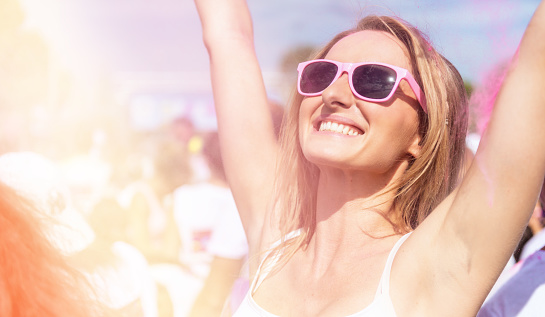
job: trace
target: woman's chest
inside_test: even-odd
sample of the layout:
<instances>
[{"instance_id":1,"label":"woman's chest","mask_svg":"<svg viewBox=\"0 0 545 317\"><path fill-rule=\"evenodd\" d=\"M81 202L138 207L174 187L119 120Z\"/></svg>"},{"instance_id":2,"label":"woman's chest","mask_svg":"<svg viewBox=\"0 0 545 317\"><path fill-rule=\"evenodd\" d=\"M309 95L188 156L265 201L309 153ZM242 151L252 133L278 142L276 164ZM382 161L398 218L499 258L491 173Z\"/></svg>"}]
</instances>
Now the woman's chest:
<instances>
[{"instance_id":1,"label":"woman's chest","mask_svg":"<svg viewBox=\"0 0 545 317\"><path fill-rule=\"evenodd\" d=\"M320 272L313 270L309 264L299 262L295 259L277 272L267 277L254 291L252 298L257 305L267 311L279 316L295 315L300 316L348 316L366 309L375 299L383 271L385 259L378 258L373 261L365 261L342 266L334 266Z\"/></svg>"}]
</instances>

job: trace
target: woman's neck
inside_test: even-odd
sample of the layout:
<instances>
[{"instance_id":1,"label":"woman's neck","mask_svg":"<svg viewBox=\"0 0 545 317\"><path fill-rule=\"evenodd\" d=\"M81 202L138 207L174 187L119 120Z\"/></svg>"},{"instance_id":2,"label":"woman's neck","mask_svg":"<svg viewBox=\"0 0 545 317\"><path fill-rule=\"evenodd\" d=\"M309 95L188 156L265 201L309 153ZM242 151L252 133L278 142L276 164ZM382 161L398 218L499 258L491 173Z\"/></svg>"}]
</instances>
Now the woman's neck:
<instances>
[{"instance_id":1,"label":"woman's neck","mask_svg":"<svg viewBox=\"0 0 545 317\"><path fill-rule=\"evenodd\" d=\"M346 224L357 224L371 231L376 229L380 232L384 231L383 226L391 228L394 220L393 203L395 192L391 188L407 167L401 166L389 172L377 175L359 171L327 168L321 168L317 189L316 214L316 223L326 222L333 217L336 223L341 219L346 219Z\"/></svg>"},{"instance_id":2,"label":"woman's neck","mask_svg":"<svg viewBox=\"0 0 545 317\"><path fill-rule=\"evenodd\" d=\"M316 213L316 229L308 249L323 259L337 257L342 254L348 254L354 250L363 250L369 246L375 245L385 239L399 235L399 217L393 205L395 191L388 190L399 173L395 170L393 175L383 175L379 177L351 171L327 170L321 169L317 192Z\"/></svg>"}]
</instances>

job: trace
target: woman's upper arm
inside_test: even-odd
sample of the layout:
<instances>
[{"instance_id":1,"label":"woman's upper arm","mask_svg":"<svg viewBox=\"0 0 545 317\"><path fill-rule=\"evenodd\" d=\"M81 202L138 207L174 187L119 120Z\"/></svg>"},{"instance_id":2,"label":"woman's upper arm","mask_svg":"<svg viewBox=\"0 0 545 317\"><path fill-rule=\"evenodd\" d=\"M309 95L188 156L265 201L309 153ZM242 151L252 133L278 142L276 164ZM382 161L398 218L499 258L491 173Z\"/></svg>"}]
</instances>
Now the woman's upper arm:
<instances>
[{"instance_id":1,"label":"woman's upper arm","mask_svg":"<svg viewBox=\"0 0 545 317\"><path fill-rule=\"evenodd\" d=\"M491 119L472 164L459 188L447 213L442 228L447 234L445 244L451 239L459 238L468 249L469 265L476 269L491 268L499 274L515 247L535 205L545 174L545 72L545 4L541 3L528 27L507 77L499 93Z\"/></svg>"},{"instance_id":2,"label":"woman's upper arm","mask_svg":"<svg viewBox=\"0 0 545 317\"><path fill-rule=\"evenodd\" d=\"M461 310L469 298L474 298L467 310L477 309L504 267L517 244L534 207L545 176L545 74L545 4L541 3L529 25L519 48L518 57L514 61L498 96L491 119L474 159L461 184L416 230L404 246L411 250L413 262L415 256L420 259L419 264L412 267L419 273L406 278L418 280L427 295L435 308ZM409 261L411 257L401 256Z\"/></svg>"},{"instance_id":3,"label":"woman's upper arm","mask_svg":"<svg viewBox=\"0 0 545 317\"><path fill-rule=\"evenodd\" d=\"M273 178L276 163L277 147L268 100L259 65L254 49L252 23L248 8L244 0L195 0L203 28L203 38L210 57L211 76L218 124L218 128L225 171L251 245L259 238L264 222L267 205L272 195Z\"/></svg>"}]
</instances>

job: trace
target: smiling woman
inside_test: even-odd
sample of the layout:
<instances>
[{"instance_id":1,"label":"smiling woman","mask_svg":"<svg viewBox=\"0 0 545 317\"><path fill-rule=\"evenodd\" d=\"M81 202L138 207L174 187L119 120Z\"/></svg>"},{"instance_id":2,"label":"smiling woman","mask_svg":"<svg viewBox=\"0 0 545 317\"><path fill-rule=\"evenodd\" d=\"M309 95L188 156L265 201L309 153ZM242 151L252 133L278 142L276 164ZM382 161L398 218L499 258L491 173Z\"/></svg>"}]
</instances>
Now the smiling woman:
<instances>
[{"instance_id":1,"label":"smiling woman","mask_svg":"<svg viewBox=\"0 0 545 317\"><path fill-rule=\"evenodd\" d=\"M279 144L274 137L263 81L253 45L252 21L245 0L195 0L202 21L204 41L209 53L218 124L226 172L249 241L251 287L236 315L373 316L474 316L508 259L533 207L545 173L545 152L536 153L534 144L545 144L545 136L540 124L545 114L542 89L536 83L543 83L545 47L537 41L545 34L545 8L538 9L521 47L520 58L498 100L494 118L472 165L460 183L467 120L467 98L461 77L451 63L438 53L420 31L397 17L366 16L353 28L337 35L308 61L300 64L298 85L285 118ZM527 164L524 159L530 152L536 160Z\"/></svg>"}]
</instances>

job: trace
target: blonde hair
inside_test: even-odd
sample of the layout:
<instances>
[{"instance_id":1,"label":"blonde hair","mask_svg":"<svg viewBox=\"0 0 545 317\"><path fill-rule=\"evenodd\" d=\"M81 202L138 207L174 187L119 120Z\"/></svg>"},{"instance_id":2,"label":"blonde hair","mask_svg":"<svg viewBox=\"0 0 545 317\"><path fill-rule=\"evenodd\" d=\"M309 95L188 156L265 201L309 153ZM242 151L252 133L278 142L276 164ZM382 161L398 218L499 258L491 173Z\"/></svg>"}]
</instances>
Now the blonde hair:
<instances>
[{"instance_id":1,"label":"blonde hair","mask_svg":"<svg viewBox=\"0 0 545 317\"><path fill-rule=\"evenodd\" d=\"M467 127L467 96L462 78L454 66L431 46L424 34L406 22L396 17L370 15L360 20L355 28L340 33L312 58L324 58L332 47L339 41L350 34L365 30L381 31L392 35L404 44L411 62L411 72L425 93L428 111L419 110L419 132L422 137L420 155L412 160L404 175L387 191L395 193L393 204L395 209L400 211L400 223L394 224L399 233L414 230L454 188L458 182L465 148L465 138ZM280 140L281 152L278 168L274 206L282 237L286 237L288 233L298 230L299 234L294 238L288 239L282 238L282 243L271 252L269 260L281 254L280 261L268 262L277 268L288 261L293 254L308 244L314 233L316 223L315 214L319 169L304 158L299 142L298 123L299 108L303 97L294 93L285 118Z\"/></svg>"}]
</instances>

